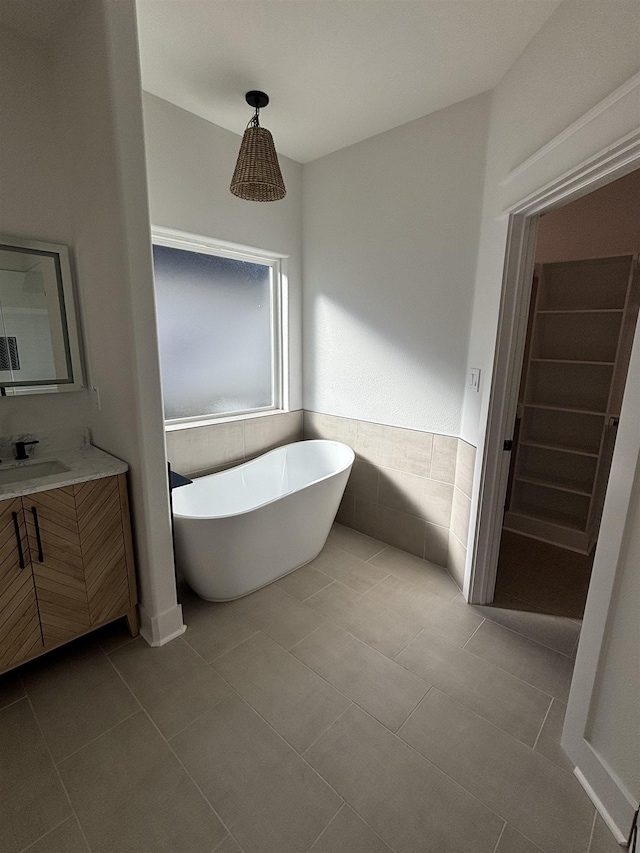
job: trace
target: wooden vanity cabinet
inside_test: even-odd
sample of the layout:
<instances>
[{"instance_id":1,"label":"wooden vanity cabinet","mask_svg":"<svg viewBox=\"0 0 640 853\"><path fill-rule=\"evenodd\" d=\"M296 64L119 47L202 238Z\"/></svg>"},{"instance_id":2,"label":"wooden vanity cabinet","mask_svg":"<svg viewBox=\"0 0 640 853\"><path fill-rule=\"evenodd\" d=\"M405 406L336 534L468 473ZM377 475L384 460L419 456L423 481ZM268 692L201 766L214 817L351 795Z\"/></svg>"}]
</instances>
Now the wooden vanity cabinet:
<instances>
[{"instance_id":1,"label":"wooden vanity cabinet","mask_svg":"<svg viewBox=\"0 0 640 853\"><path fill-rule=\"evenodd\" d=\"M22 510L22 497L0 501L0 673L44 651L33 578L29 565L26 527Z\"/></svg>"},{"instance_id":2,"label":"wooden vanity cabinet","mask_svg":"<svg viewBox=\"0 0 640 853\"><path fill-rule=\"evenodd\" d=\"M40 492L0 502L0 666L1 672L118 618L126 616L132 634L137 634L136 591L125 475L121 474Z\"/></svg>"}]
</instances>

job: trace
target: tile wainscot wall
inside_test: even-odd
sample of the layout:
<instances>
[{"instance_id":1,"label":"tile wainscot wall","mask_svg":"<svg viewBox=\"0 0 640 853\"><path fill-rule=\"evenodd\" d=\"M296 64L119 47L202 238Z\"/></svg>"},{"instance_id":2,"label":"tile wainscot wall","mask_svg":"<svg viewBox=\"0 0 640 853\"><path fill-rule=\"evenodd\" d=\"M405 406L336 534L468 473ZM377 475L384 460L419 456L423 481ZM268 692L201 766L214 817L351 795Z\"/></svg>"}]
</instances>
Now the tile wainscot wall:
<instances>
[{"instance_id":1,"label":"tile wainscot wall","mask_svg":"<svg viewBox=\"0 0 640 853\"><path fill-rule=\"evenodd\" d=\"M324 438L341 441L354 449L356 459L337 517L340 523L448 569L460 587L464 576L475 454L475 448L458 438L307 411L296 411L169 431L166 434L167 453L173 469L191 477L222 470L256 457L277 446L304 439Z\"/></svg>"},{"instance_id":2,"label":"tile wainscot wall","mask_svg":"<svg viewBox=\"0 0 640 853\"><path fill-rule=\"evenodd\" d=\"M304 439L325 438L344 442L356 451L356 460L336 520L343 524L448 569L458 584L462 585L466 556L470 509L470 500L476 449L459 438L312 412L304 411Z\"/></svg>"},{"instance_id":3,"label":"tile wainscot wall","mask_svg":"<svg viewBox=\"0 0 640 853\"><path fill-rule=\"evenodd\" d=\"M246 419L166 431L167 457L174 471L190 476L197 476L222 470L256 457L278 446L302 440L303 412L299 411L280 413Z\"/></svg>"}]
</instances>

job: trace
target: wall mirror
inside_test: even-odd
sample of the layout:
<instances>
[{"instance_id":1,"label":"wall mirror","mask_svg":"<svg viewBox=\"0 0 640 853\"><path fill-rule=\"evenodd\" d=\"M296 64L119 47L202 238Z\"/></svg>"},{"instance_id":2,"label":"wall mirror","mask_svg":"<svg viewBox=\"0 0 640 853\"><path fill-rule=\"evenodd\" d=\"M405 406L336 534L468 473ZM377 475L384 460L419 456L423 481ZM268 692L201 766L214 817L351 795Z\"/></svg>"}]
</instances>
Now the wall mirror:
<instances>
[{"instance_id":1,"label":"wall mirror","mask_svg":"<svg viewBox=\"0 0 640 853\"><path fill-rule=\"evenodd\" d=\"M7 396L81 390L83 386L79 340L68 250L66 246L35 241L0 235L0 396Z\"/></svg>"}]
</instances>

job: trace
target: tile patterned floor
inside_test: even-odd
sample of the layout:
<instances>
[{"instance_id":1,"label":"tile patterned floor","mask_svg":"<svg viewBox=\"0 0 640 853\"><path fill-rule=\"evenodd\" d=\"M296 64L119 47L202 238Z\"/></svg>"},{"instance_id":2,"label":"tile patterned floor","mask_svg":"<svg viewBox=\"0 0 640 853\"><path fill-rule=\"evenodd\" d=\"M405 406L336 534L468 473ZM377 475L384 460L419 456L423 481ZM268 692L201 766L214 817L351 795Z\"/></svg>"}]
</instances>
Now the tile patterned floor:
<instances>
[{"instance_id":1,"label":"tile patterned floor","mask_svg":"<svg viewBox=\"0 0 640 853\"><path fill-rule=\"evenodd\" d=\"M229 604L209 604L185 591L184 608L188 629L184 636L157 650L129 637L118 623L0 678L0 849L5 853L460 853L609 853L619 849L577 783L559 742L579 628L577 620L545 615L504 596L498 607L468 607L446 571L336 524L323 552L313 563L246 598Z\"/></svg>"}]
</instances>

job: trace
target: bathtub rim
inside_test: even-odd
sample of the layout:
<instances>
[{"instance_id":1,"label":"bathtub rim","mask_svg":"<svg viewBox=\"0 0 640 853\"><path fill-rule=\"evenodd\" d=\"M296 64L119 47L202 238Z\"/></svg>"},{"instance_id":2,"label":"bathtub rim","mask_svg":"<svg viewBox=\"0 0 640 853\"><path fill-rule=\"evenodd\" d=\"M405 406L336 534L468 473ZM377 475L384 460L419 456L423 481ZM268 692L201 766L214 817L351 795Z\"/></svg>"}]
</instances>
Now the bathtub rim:
<instances>
[{"instance_id":1,"label":"bathtub rim","mask_svg":"<svg viewBox=\"0 0 640 853\"><path fill-rule=\"evenodd\" d=\"M219 520L240 517L254 512L276 502L284 499L298 492L336 476L353 466L356 457L354 449L343 442L329 439L309 439L288 443L275 448L254 458L224 470L194 478L192 482L196 483L207 478L211 478L226 474L231 470L235 470L249 466L281 450L300 444L326 444L335 445L346 448L350 453L352 458L348 463L325 475L312 480L301 488L293 489L276 497L241 511L232 513L201 516L194 516L177 511L174 503L173 510L173 517L193 521Z\"/></svg>"}]
</instances>

